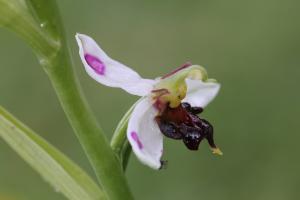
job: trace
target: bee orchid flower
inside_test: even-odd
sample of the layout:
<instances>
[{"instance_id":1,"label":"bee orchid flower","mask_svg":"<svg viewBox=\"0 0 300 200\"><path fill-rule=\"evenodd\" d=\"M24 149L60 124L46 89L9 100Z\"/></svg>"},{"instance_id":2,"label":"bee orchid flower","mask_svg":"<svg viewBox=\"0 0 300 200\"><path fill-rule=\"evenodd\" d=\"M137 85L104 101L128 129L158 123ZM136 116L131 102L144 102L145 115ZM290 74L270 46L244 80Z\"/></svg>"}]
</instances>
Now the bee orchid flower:
<instances>
[{"instance_id":1,"label":"bee orchid flower","mask_svg":"<svg viewBox=\"0 0 300 200\"><path fill-rule=\"evenodd\" d=\"M163 152L163 136L178 140L182 140L186 147L191 150L197 150L200 143L203 139L207 140L214 154L223 154L214 143L213 138L213 127L208 121L198 116L206 105L213 100L219 91L220 85L213 79L209 79L206 70L201 66L188 63L169 73L153 80L142 78L137 72L108 56L91 37L81 34L76 34L76 39L79 46L79 53L86 71L94 80L106 86L120 88L131 94L143 97L136 105L128 122L127 137L137 158L143 163L154 169L160 169L162 165L161 159Z\"/></svg>"}]
</instances>

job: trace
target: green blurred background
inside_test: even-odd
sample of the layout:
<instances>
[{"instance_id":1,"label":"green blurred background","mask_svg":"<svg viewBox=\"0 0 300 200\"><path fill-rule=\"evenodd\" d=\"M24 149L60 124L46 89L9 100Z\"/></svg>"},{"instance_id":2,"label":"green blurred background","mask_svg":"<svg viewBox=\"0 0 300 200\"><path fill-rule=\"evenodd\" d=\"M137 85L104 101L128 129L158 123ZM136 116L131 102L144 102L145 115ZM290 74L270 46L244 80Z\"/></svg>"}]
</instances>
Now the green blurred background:
<instances>
[{"instance_id":1,"label":"green blurred background","mask_svg":"<svg viewBox=\"0 0 300 200\"><path fill-rule=\"evenodd\" d=\"M216 78L222 85L221 92L214 102L208 106L203 115L214 125L216 142L224 152L224 157L216 157L211 154L206 143L202 143L199 152L189 152L181 142L165 139L165 157L170 162L166 170L154 171L140 164L134 156L131 157L127 173L132 190L137 199L148 200L161 199L166 200L197 199L214 200L267 200L300 199L300 160L298 143L300 138L298 122L300 114L299 101L300 56L300 1L292 0L254 0L250 1L230 0L171 1L105 0L67 0L58 2L66 30L77 74L91 106L108 137L124 113L136 99L120 90L108 88L98 84L87 76L80 61L74 37L76 31L93 36L111 56L132 67L144 77L152 78L164 74L187 61L205 66L211 77ZM5 107L92 174L91 169L84 154L65 117L48 79L28 46L7 30L0 29L0 104ZM0 139L0 199L41 200L60 200L64 198L46 183Z\"/></svg>"}]
</instances>

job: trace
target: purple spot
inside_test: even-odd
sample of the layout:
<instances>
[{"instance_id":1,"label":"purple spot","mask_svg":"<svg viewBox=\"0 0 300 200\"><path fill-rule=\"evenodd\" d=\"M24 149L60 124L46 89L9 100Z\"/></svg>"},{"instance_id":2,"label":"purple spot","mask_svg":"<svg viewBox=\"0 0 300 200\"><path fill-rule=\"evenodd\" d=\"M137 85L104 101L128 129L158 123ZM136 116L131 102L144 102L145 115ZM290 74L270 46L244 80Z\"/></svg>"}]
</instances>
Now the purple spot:
<instances>
[{"instance_id":1,"label":"purple spot","mask_svg":"<svg viewBox=\"0 0 300 200\"><path fill-rule=\"evenodd\" d=\"M103 62L94 56L93 56L89 54L85 54L85 59L88 64L97 74L104 75L105 71L105 66Z\"/></svg>"},{"instance_id":2,"label":"purple spot","mask_svg":"<svg viewBox=\"0 0 300 200\"><path fill-rule=\"evenodd\" d=\"M139 149L142 149L143 147L143 145L138 136L136 132L132 131L134 132L131 132L131 136L133 140L137 143Z\"/></svg>"}]
</instances>

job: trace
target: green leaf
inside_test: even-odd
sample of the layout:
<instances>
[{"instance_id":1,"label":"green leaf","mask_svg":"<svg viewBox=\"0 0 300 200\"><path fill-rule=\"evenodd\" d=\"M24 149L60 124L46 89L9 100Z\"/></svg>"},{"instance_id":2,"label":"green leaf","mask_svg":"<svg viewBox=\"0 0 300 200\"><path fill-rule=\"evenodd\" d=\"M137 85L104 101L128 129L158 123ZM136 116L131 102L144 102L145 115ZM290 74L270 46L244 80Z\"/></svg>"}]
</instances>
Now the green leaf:
<instances>
[{"instance_id":1,"label":"green leaf","mask_svg":"<svg viewBox=\"0 0 300 200\"><path fill-rule=\"evenodd\" d=\"M15 118L0 106L0 137L4 139L18 154L48 182L58 191L65 195L68 198L72 200L97 200L106 199L103 192L91 178L79 167L63 154Z\"/></svg>"}]
</instances>

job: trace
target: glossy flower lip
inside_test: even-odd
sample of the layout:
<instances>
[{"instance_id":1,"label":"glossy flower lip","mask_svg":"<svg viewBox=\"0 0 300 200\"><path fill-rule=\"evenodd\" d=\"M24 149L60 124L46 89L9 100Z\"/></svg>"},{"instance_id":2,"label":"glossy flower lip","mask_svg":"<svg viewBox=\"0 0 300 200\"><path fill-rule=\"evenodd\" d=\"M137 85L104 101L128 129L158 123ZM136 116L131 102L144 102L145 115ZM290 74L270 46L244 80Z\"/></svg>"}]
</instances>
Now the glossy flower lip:
<instances>
[{"instance_id":1,"label":"glossy flower lip","mask_svg":"<svg viewBox=\"0 0 300 200\"><path fill-rule=\"evenodd\" d=\"M143 97L136 105L129 119L127 131L127 137L132 147L133 151L139 160L146 165L154 169L161 169L161 159L163 152L163 135L156 119L168 108L173 109L177 109L183 102L187 102L190 106L203 108L216 97L221 85L212 79L208 79L206 71L203 67L189 63L159 78L153 79L144 79L135 71L119 62L109 57L92 38L86 35L77 33L76 38L79 48L79 54L86 71L88 75L101 84L111 87L120 88L131 94ZM212 152L220 153L216 147Z\"/></svg>"}]
</instances>

